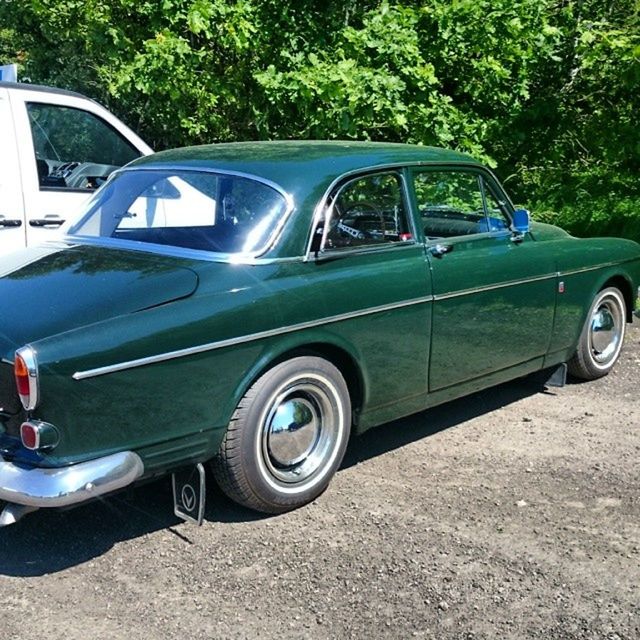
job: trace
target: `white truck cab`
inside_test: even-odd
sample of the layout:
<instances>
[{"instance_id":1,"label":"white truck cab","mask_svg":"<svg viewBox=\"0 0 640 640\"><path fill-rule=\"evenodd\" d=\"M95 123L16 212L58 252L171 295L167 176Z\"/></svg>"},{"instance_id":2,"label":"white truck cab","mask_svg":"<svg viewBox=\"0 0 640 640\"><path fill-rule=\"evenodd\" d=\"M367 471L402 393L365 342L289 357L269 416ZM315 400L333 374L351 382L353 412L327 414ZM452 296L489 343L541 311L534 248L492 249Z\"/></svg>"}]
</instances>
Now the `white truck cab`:
<instances>
[{"instance_id":1,"label":"white truck cab","mask_svg":"<svg viewBox=\"0 0 640 640\"><path fill-rule=\"evenodd\" d=\"M61 225L76 212L93 191L104 182L111 172L138 157L152 153L152 149L122 122L95 101L74 92L20 83L0 82L0 255L55 238Z\"/></svg>"}]
</instances>

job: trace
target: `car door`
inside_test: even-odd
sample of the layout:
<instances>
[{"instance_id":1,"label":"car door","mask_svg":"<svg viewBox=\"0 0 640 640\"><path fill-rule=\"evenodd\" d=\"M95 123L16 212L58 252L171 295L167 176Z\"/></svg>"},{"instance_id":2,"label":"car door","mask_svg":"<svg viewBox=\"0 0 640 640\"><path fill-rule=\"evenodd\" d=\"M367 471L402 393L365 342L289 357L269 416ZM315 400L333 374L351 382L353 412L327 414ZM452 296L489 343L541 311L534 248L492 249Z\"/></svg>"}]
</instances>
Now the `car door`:
<instances>
[{"instance_id":1,"label":"car door","mask_svg":"<svg viewBox=\"0 0 640 640\"><path fill-rule=\"evenodd\" d=\"M13 89L10 94L16 131L21 133L18 139L18 154L26 220L26 243L30 245L57 237L61 225L80 208L92 191L98 187L113 170L144 154L152 152L146 144L100 105L80 96L29 89Z\"/></svg>"},{"instance_id":2,"label":"car door","mask_svg":"<svg viewBox=\"0 0 640 640\"><path fill-rule=\"evenodd\" d=\"M429 369L429 390L434 391L480 378L493 372L504 371L527 362L539 362L547 351L553 324L557 278L554 258L538 246L530 233L518 237L511 232L512 207L504 193L489 173L474 167L434 167L411 170L413 190L432 276L434 299L432 325L432 340Z\"/></svg>"},{"instance_id":3,"label":"car door","mask_svg":"<svg viewBox=\"0 0 640 640\"><path fill-rule=\"evenodd\" d=\"M17 143L13 123L11 107L7 90L0 87L0 120L2 147L0 151L0 255L4 255L15 249L25 247L26 235L24 220L24 205L22 195L21 179L18 162Z\"/></svg>"},{"instance_id":4,"label":"car door","mask_svg":"<svg viewBox=\"0 0 640 640\"><path fill-rule=\"evenodd\" d=\"M416 238L416 231L410 213L405 178L401 171L389 170L350 178L337 187L329 198L326 215L329 221L318 228L314 237L318 247L323 244L324 248L308 266L307 290L311 284L324 308L317 311L320 316L341 318L341 322L336 327L343 339L355 346L365 376L368 395L364 403L371 423L423 409L427 390L427 371L431 310L430 276L424 258L424 247Z\"/></svg>"}]
</instances>

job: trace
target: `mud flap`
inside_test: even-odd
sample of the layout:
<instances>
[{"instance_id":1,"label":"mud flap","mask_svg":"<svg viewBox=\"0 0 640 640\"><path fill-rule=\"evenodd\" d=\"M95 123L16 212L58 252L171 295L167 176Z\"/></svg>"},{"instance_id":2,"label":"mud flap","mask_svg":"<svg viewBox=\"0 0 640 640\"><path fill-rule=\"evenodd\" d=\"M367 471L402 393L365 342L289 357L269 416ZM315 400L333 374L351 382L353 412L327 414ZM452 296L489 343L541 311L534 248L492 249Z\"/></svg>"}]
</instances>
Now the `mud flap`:
<instances>
[{"instance_id":1,"label":"mud flap","mask_svg":"<svg viewBox=\"0 0 640 640\"><path fill-rule=\"evenodd\" d=\"M203 521L206 495L205 472L204 466L200 462L199 464L183 468L177 471L172 474L172 480L174 504L174 512L176 516L186 521L201 526Z\"/></svg>"},{"instance_id":2,"label":"mud flap","mask_svg":"<svg viewBox=\"0 0 640 640\"><path fill-rule=\"evenodd\" d=\"M568 368L566 363L562 363L557 367L545 383L545 386L550 387L561 387L565 386L567 377L567 370Z\"/></svg>"}]
</instances>

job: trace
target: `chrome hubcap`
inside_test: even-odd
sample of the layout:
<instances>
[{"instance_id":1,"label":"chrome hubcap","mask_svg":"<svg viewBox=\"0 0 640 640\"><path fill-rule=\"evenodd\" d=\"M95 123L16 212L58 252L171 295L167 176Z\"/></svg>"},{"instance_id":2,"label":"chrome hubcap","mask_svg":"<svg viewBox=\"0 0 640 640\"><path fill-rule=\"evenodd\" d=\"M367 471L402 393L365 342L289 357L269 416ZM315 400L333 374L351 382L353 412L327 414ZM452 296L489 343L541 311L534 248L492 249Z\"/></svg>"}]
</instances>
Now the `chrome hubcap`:
<instances>
[{"instance_id":1,"label":"chrome hubcap","mask_svg":"<svg viewBox=\"0 0 640 640\"><path fill-rule=\"evenodd\" d=\"M618 305L613 301L609 299L604 299L596 308L592 315L590 326L590 338L591 352L594 360L599 364L606 364L617 355L622 337L623 323L622 313Z\"/></svg>"},{"instance_id":2,"label":"chrome hubcap","mask_svg":"<svg viewBox=\"0 0 640 640\"><path fill-rule=\"evenodd\" d=\"M330 394L320 385L300 381L288 387L274 399L265 417L262 427L262 456L269 473L277 482L287 484L300 483L321 472L334 453L339 437L341 426L332 404Z\"/></svg>"},{"instance_id":3,"label":"chrome hubcap","mask_svg":"<svg viewBox=\"0 0 640 640\"><path fill-rule=\"evenodd\" d=\"M275 464L282 467L290 467L306 459L316 444L321 424L321 418L314 403L303 397L286 400L277 407L268 426L268 446L271 457Z\"/></svg>"}]
</instances>

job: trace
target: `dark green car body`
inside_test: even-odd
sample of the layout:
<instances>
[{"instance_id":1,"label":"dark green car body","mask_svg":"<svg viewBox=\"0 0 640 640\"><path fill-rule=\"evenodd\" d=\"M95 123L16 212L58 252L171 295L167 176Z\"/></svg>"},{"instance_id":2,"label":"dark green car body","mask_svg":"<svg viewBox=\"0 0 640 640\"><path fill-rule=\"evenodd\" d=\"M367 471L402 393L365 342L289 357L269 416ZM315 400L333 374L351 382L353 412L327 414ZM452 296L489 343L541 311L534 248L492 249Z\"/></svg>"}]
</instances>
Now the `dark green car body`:
<instances>
[{"instance_id":1,"label":"dark green car body","mask_svg":"<svg viewBox=\"0 0 640 640\"><path fill-rule=\"evenodd\" d=\"M258 255L238 258L202 251L71 236L47 250L25 252L18 263L0 263L0 340L1 376L0 453L6 462L37 467L64 467L126 451L134 451L143 462L145 478L214 457L237 405L254 382L275 364L301 354L315 354L336 365L346 380L351 400L353 430L360 431L466 394L569 360L574 354L593 299L605 287L614 286L624 295L629 322L640 284L640 244L620 239L575 239L557 227L535 223L518 239L509 227L449 236L444 255L431 251L444 240L426 238L414 184L415 172L460 170L483 178L510 217L514 208L489 171L465 155L432 148L390 144L290 142L218 145L164 152L134 162L122 172L175 169L212 171L257 177L278 185L291 204L276 238ZM333 191L348 179L390 171L400 183L411 229L402 242L319 251L314 246L314 229ZM12 368L16 350L29 344L38 355L39 404L29 415L17 404ZM18 428L28 416L55 426L60 436L56 447L34 453L19 445Z\"/></svg>"}]
</instances>

